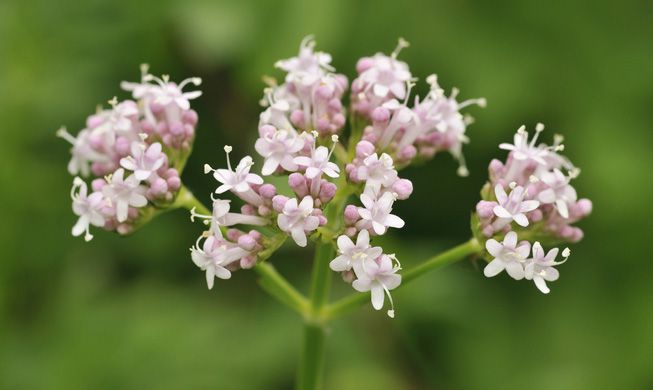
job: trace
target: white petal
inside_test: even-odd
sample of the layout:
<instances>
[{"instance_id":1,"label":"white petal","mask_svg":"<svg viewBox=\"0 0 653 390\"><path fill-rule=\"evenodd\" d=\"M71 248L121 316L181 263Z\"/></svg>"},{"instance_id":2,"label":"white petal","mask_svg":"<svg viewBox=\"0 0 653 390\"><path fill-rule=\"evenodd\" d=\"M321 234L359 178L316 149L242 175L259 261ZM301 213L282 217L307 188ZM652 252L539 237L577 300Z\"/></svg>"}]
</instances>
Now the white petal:
<instances>
[{"instance_id":1,"label":"white petal","mask_svg":"<svg viewBox=\"0 0 653 390\"><path fill-rule=\"evenodd\" d=\"M492 256L497 257L499 256L503 249L503 245L497 241L493 239L488 239L485 245L487 250Z\"/></svg>"},{"instance_id":2,"label":"white petal","mask_svg":"<svg viewBox=\"0 0 653 390\"><path fill-rule=\"evenodd\" d=\"M500 204L504 204L508 199L508 197L503 187L499 184L498 183L495 187L495 194L497 199Z\"/></svg>"},{"instance_id":3,"label":"white petal","mask_svg":"<svg viewBox=\"0 0 653 390\"><path fill-rule=\"evenodd\" d=\"M546 284L545 280L541 277L536 275L533 279L537 288L538 288L542 293L547 294L551 291L550 290Z\"/></svg>"},{"instance_id":4,"label":"white petal","mask_svg":"<svg viewBox=\"0 0 653 390\"><path fill-rule=\"evenodd\" d=\"M526 200L528 201L523 201L520 206L520 211L525 213L534 210L539 207L539 201L533 200Z\"/></svg>"},{"instance_id":5,"label":"white petal","mask_svg":"<svg viewBox=\"0 0 653 390\"><path fill-rule=\"evenodd\" d=\"M495 276L505 269L505 263L498 259L494 259L484 267L484 275L487 277L491 277Z\"/></svg>"},{"instance_id":6,"label":"white petal","mask_svg":"<svg viewBox=\"0 0 653 390\"><path fill-rule=\"evenodd\" d=\"M291 230L291 235L296 244L301 247L305 247L307 244L307 239L304 230L300 228L296 228Z\"/></svg>"},{"instance_id":7,"label":"white petal","mask_svg":"<svg viewBox=\"0 0 653 390\"><path fill-rule=\"evenodd\" d=\"M521 263L514 261L513 261L506 264L506 271L512 278L516 280L520 280L524 278L524 269Z\"/></svg>"},{"instance_id":8,"label":"white petal","mask_svg":"<svg viewBox=\"0 0 653 390\"><path fill-rule=\"evenodd\" d=\"M523 227L527 227L529 224L529 223L528 219L525 214L521 213L519 213L513 216L513 220L519 225Z\"/></svg>"},{"instance_id":9,"label":"white petal","mask_svg":"<svg viewBox=\"0 0 653 390\"><path fill-rule=\"evenodd\" d=\"M385 296L383 288L379 285L372 287L371 292L371 301L374 308L374 309L379 310L383 307L384 299Z\"/></svg>"},{"instance_id":10,"label":"white petal","mask_svg":"<svg viewBox=\"0 0 653 390\"><path fill-rule=\"evenodd\" d=\"M518 236L516 232L513 231L509 231L504 238L503 243L504 246L510 248L515 248L518 240Z\"/></svg>"},{"instance_id":11,"label":"white petal","mask_svg":"<svg viewBox=\"0 0 653 390\"><path fill-rule=\"evenodd\" d=\"M343 256L341 255L332 260L329 265L332 270L338 272L346 271L351 269L351 262L350 264L349 259L347 256Z\"/></svg>"},{"instance_id":12,"label":"white petal","mask_svg":"<svg viewBox=\"0 0 653 390\"><path fill-rule=\"evenodd\" d=\"M339 249L341 253L344 253L354 248L354 244L351 239L347 236L346 235L342 235L338 237L337 242L338 249ZM360 235L364 230L359 233L359 241L360 239Z\"/></svg>"},{"instance_id":13,"label":"white petal","mask_svg":"<svg viewBox=\"0 0 653 390\"><path fill-rule=\"evenodd\" d=\"M389 214L385 219L385 224L390 227L398 228L402 228L405 224L405 222L399 217L395 215Z\"/></svg>"},{"instance_id":14,"label":"white petal","mask_svg":"<svg viewBox=\"0 0 653 390\"><path fill-rule=\"evenodd\" d=\"M509 212L503 207L499 205L498 205L493 208L493 210L494 214L498 217L503 218L512 218L512 214Z\"/></svg>"}]
</instances>

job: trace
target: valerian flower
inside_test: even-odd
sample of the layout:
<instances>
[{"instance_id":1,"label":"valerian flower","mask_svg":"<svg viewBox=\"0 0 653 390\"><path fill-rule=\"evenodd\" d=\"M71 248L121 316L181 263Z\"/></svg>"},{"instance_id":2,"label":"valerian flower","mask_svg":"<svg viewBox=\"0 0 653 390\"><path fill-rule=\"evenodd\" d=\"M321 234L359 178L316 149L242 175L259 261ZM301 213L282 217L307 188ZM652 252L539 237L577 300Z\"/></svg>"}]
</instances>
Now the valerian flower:
<instances>
[{"instance_id":1,"label":"valerian flower","mask_svg":"<svg viewBox=\"0 0 653 390\"><path fill-rule=\"evenodd\" d=\"M313 214L314 210L313 203L313 198L310 196L305 196L298 204L297 199L293 198L286 201L281 214L279 214L277 222L280 229L290 234L298 246L305 247L307 244L306 233L314 231L319 225L319 218Z\"/></svg>"},{"instance_id":2,"label":"valerian flower","mask_svg":"<svg viewBox=\"0 0 653 390\"><path fill-rule=\"evenodd\" d=\"M568 259L570 252L568 248L563 251L564 260L559 262L555 261L559 251L559 248L552 248L549 252L545 254L544 250L539 242L535 242L532 249L533 258L529 259L525 267L525 276L527 280L533 280L537 288L544 294L548 294L550 290L546 283L548 280L549 282L556 281L559 277L559 271L553 267L562 264Z\"/></svg>"},{"instance_id":3,"label":"valerian flower","mask_svg":"<svg viewBox=\"0 0 653 390\"><path fill-rule=\"evenodd\" d=\"M393 262L394 258L389 255L384 254L373 259L368 259L356 264L354 270L356 277L352 284L353 288L361 292L371 291L371 301L374 309L379 310L383 307L385 295L387 295L390 302L391 308L387 313L391 318L394 317L394 303L390 291L397 287L401 284L401 275L396 273L402 268L398 263Z\"/></svg>"},{"instance_id":4,"label":"valerian flower","mask_svg":"<svg viewBox=\"0 0 653 390\"><path fill-rule=\"evenodd\" d=\"M330 262L330 268L334 271L338 272L349 271L356 265L364 261L371 259L375 259L382 254L382 247L371 247L369 233L367 230L361 230L358 234L356 244L346 235L339 236L337 240L338 251L340 255Z\"/></svg>"},{"instance_id":5,"label":"valerian flower","mask_svg":"<svg viewBox=\"0 0 653 390\"><path fill-rule=\"evenodd\" d=\"M494 259L484 268L484 276L491 277L495 276L504 270L515 280L520 280L524 278L524 263L530 252L530 244L527 242L517 243L518 239L517 233L512 231L506 234L502 243L492 239L486 240L486 249Z\"/></svg>"}]
</instances>

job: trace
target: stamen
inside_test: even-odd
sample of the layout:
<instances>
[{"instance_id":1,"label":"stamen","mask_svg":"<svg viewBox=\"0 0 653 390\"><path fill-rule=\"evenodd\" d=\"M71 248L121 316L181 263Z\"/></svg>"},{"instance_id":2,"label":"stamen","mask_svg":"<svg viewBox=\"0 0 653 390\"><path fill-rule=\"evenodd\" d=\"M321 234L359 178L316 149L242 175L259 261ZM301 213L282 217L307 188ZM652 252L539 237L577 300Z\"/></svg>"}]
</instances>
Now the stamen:
<instances>
[{"instance_id":1,"label":"stamen","mask_svg":"<svg viewBox=\"0 0 653 390\"><path fill-rule=\"evenodd\" d=\"M516 188L517 184L515 181L513 181L509 183L509 188L513 190Z\"/></svg>"},{"instance_id":2,"label":"stamen","mask_svg":"<svg viewBox=\"0 0 653 390\"><path fill-rule=\"evenodd\" d=\"M204 164L204 174L207 174L215 170L208 164Z\"/></svg>"},{"instance_id":3,"label":"stamen","mask_svg":"<svg viewBox=\"0 0 653 390\"><path fill-rule=\"evenodd\" d=\"M537 123L535 129L536 132L535 133L531 141L530 146L530 147L534 147L536 142L538 138L540 133L544 130L544 125L541 123Z\"/></svg>"},{"instance_id":4,"label":"stamen","mask_svg":"<svg viewBox=\"0 0 653 390\"><path fill-rule=\"evenodd\" d=\"M144 133L139 133L139 137L143 142L148 138L148 134Z\"/></svg>"},{"instance_id":5,"label":"stamen","mask_svg":"<svg viewBox=\"0 0 653 390\"><path fill-rule=\"evenodd\" d=\"M396 59L402 49L409 47L411 45L405 39L400 37L398 40L398 43L396 47L393 51L391 55L392 59Z\"/></svg>"},{"instance_id":6,"label":"stamen","mask_svg":"<svg viewBox=\"0 0 653 390\"><path fill-rule=\"evenodd\" d=\"M407 106L408 102L412 88L417 84L411 80L408 80L406 83L407 87L406 96L404 100L403 104Z\"/></svg>"},{"instance_id":7,"label":"stamen","mask_svg":"<svg viewBox=\"0 0 653 390\"><path fill-rule=\"evenodd\" d=\"M56 131L56 136L63 139L73 145L76 143L77 139L68 132L64 126L63 126Z\"/></svg>"},{"instance_id":8,"label":"stamen","mask_svg":"<svg viewBox=\"0 0 653 390\"><path fill-rule=\"evenodd\" d=\"M149 71L149 64L145 63L140 64L141 79L143 83L145 81L145 77L148 73Z\"/></svg>"},{"instance_id":9,"label":"stamen","mask_svg":"<svg viewBox=\"0 0 653 390\"><path fill-rule=\"evenodd\" d=\"M229 157L230 152L234 149L230 146L228 145L224 145L224 150L226 154L227 165L229 170L231 171L232 169L230 161L230 155Z\"/></svg>"},{"instance_id":10,"label":"stamen","mask_svg":"<svg viewBox=\"0 0 653 390\"><path fill-rule=\"evenodd\" d=\"M118 100L116 96L113 97L113 98L108 101L108 103L113 107L111 108L115 108L118 103Z\"/></svg>"},{"instance_id":11,"label":"stamen","mask_svg":"<svg viewBox=\"0 0 653 390\"><path fill-rule=\"evenodd\" d=\"M385 284L381 283L381 285L383 288L385 292L388 297L389 301L390 301L391 309L387 311L387 315L391 318L394 318L395 314L394 307L394 303L391 295Z\"/></svg>"},{"instance_id":12,"label":"stamen","mask_svg":"<svg viewBox=\"0 0 653 390\"><path fill-rule=\"evenodd\" d=\"M178 86L179 90L183 89L188 83L191 83L195 85L195 86L199 86L202 82L202 79L198 77L191 77L193 78L188 78L182 81Z\"/></svg>"},{"instance_id":13,"label":"stamen","mask_svg":"<svg viewBox=\"0 0 653 390\"><path fill-rule=\"evenodd\" d=\"M571 253L570 249L567 247L562 251L562 255L565 259L569 257Z\"/></svg>"}]
</instances>

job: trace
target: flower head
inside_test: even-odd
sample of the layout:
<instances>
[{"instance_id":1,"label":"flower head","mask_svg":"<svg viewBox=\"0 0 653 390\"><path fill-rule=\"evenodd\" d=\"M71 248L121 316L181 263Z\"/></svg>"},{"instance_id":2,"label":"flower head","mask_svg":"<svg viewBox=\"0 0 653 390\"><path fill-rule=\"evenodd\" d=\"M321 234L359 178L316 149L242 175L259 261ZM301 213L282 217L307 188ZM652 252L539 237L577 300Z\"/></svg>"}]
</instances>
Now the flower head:
<instances>
[{"instance_id":1,"label":"flower head","mask_svg":"<svg viewBox=\"0 0 653 390\"><path fill-rule=\"evenodd\" d=\"M314 209L313 206L314 202L312 196L305 196L299 204L296 198L288 199L283 208L282 213L278 215L277 223L280 229L290 234L293 239L299 246L303 247L307 245L306 233L314 231L319 225L319 218L313 214Z\"/></svg>"},{"instance_id":2,"label":"flower head","mask_svg":"<svg viewBox=\"0 0 653 390\"><path fill-rule=\"evenodd\" d=\"M484 269L484 273L486 277L491 277L495 276L505 269L508 274L515 280L520 280L524 278L524 263L529 254L530 246L529 242L524 242L518 245L517 241L518 239L517 233L512 231L506 234L502 243L492 239L486 240L486 248L493 259Z\"/></svg>"}]
</instances>

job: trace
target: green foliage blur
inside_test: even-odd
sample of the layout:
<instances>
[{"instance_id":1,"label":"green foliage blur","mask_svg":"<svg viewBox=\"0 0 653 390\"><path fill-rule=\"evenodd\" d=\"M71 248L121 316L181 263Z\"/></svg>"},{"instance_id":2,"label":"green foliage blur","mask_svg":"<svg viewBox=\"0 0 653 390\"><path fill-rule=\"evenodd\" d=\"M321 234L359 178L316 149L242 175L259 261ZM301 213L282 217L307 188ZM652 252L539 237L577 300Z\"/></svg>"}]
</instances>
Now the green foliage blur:
<instances>
[{"instance_id":1,"label":"green foliage blur","mask_svg":"<svg viewBox=\"0 0 653 390\"><path fill-rule=\"evenodd\" d=\"M556 132L566 135L567 154L584 171L576 182L579 194L594 200L594 214L582 224L587 237L572 252L549 296L544 296L529 282L516 282L505 276L484 279L481 264L465 261L429 275L396 293L397 318L392 320L368 307L331 325L327 351L326 389L653 389L653 264L647 242L651 233L651 199L653 76L653 5L642 1L368 1L330 0L316 3L303 0L253 1L112 0L102 1L2 0L0 8L0 388L7 389L283 389L292 387L299 353L300 319L259 290L253 272L241 272L207 292L203 275L190 261L188 250L201 230L183 211L168 213L127 239L99 230L90 244L69 235L75 220L69 205L68 145L54 135L61 124L76 132L83 127L86 116L115 95L126 98L118 82L139 79L139 63L148 62L155 74L169 73L176 81L192 75L202 77L204 95L193 103L200 115L197 142L182 179L204 201L215 187L214 179L202 174L203 163L223 164L222 144L233 144L235 156L252 152L264 75L281 76L272 66L277 59L294 55L302 36L315 33L319 49L332 53L335 67L352 78L357 57L393 49L399 35L412 43L400 56L421 80L434 71L446 88L460 87L462 98L487 97L488 108L469 110L478 120L467 130L473 142L464 149L472 175L459 179L454 161L444 153L425 165L404 171L416 186L413 198L397 206L408 227L389 236L386 244L407 267L469 237L469 214L478 198L490 158L506 156L496 146L509 139L520 124L546 123L548 142ZM305 291L312 252L287 246L272 259L281 272ZM343 296L351 290L336 279L333 296Z\"/></svg>"}]
</instances>

